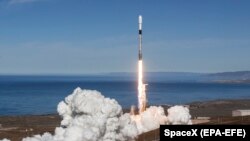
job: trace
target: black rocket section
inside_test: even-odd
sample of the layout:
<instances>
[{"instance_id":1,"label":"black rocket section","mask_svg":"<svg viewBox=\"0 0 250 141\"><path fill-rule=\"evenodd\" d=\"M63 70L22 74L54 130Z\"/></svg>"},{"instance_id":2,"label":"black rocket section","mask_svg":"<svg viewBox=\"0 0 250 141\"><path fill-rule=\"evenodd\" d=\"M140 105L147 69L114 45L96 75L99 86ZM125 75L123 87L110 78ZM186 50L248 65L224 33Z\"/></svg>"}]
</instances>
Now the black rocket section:
<instances>
[{"instance_id":1,"label":"black rocket section","mask_svg":"<svg viewBox=\"0 0 250 141\"><path fill-rule=\"evenodd\" d=\"M139 54L138 57L139 55L139 60L142 60L142 16L140 15L138 19L139 23Z\"/></svg>"}]
</instances>

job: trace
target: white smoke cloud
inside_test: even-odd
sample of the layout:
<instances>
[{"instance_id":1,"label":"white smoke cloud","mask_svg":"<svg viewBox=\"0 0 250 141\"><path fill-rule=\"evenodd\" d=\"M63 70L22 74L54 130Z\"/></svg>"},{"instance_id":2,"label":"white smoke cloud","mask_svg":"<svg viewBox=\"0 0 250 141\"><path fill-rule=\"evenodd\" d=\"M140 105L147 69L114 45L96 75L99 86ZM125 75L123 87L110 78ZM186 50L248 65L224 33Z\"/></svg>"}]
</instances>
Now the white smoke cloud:
<instances>
[{"instance_id":1,"label":"white smoke cloud","mask_svg":"<svg viewBox=\"0 0 250 141\"><path fill-rule=\"evenodd\" d=\"M158 128L162 124L191 124L190 116L188 108L181 106L175 106L168 109L168 116L166 116L162 107L151 106L139 115L131 115L127 113L125 114L122 113L122 108L116 100L104 97L100 92L93 90L83 90L77 87L72 94L66 97L64 101L61 101L58 105L57 111L62 118L61 127L56 127L54 135L49 133L45 133L42 135L36 135L32 137L26 137L21 141L121 141L134 140L139 134L153 130ZM5 139L0 141L10 141Z\"/></svg>"},{"instance_id":2,"label":"white smoke cloud","mask_svg":"<svg viewBox=\"0 0 250 141\"><path fill-rule=\"evenodd\" d=\"M162 125L166 124L168 120L167 119L166 114L165 116L164 109L161 107L152 106L148 108L147 107L146 111L145 111L139 115L131 115L132 120L136 122L137 127L139 134L153 130L159 128L160 125Z\"/></svg>"},{"instance_id":3,"label":"white smoke cloud","mask_svg":"<svg viewBox=\"0 0 250 141\"><path fill-rule=\"evenodd\" d=\"M137 130L136 125L130 118L129 114L122 114L122 109L120 105L113 99L105 98L100 92L91 90L83 90L77 87L72 94L65 98L65 101L60 102L58 105L58 112L62 117L61 125L65 127L65 128L60 127L56 128L54 137L53 135L47 133L41 136L40 135L23 139L23 141L70 141L115 141L119 140L122 141L134 139L138 134Z\"/></svg>"},{"instance_id":4,"label":"white smoke cloud","mask_svg":"<svg viewBox=\"0 0 250 141\"><path fill-rule=\"evenodd\" d=\"M179 124L192 124L191 119L191 115L189 113L189 109L186 107L182 106L178 105L180 106L175 106L171 107L167 110L168 112L168 124L178 125Z\"/></svg>"},{"instance_id":5,"label":"white smoke cloud","mask_svg":"<svg viewBox=\"0 0 250 141\"><path fill-rule=\"evenodd\" d=\"M5 138L1 140L0 141L10 141L10 140Z\"/></svg>"}]
</instances>

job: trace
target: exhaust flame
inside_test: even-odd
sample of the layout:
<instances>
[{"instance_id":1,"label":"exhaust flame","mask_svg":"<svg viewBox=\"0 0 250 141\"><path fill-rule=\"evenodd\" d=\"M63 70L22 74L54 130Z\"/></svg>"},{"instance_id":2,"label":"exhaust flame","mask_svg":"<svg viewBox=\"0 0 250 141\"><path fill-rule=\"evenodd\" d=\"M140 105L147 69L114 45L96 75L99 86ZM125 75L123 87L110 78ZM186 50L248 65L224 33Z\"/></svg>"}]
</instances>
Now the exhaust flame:
<instances>
[{"instance_id":1,"label":"exhaust flame","mask_svg":"<svg viewBox=\"0 0 250 141\"><path fill-rule=\"evenodd\" d=\"M138 101L139 113L141 113L145 111L146 107L147 100L146 95L146 84L143 83L143 64L142 60L139 60L138 65Z\"/></svg>"}]
</instances>

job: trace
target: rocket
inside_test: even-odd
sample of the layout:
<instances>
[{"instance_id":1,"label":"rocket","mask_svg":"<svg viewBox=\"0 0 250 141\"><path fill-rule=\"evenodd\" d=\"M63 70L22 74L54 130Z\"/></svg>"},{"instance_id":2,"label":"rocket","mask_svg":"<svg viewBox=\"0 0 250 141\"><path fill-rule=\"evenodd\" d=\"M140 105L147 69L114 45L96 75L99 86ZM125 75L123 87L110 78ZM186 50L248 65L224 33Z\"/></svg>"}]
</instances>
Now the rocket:
<instances>
[{"instance_id":1,"label":"rocket","mask_svg":"<svg viewBox=\"0 0 250 141\"><path fill-rule=\"evenodd\" d=\"M138 64L138 101L139 113L141 113L145 111L147 103L146 90L146 84L144 84L143 79L143 69L142 52L142 16L140 15L138 19L139 27L139 50L138 55L139 59Z\"/></svg>"},{"instance_id":2,"label":"rocket","mask_svg":"<svg viewBox=\"0 0 250 141\"><path fill-rule=\"evenodd\" d=\"M140 14L138 19L139 25L139 53L138 51L139 55L139 60L142 60L142 17Z\"/></svg>"}]
</instances>

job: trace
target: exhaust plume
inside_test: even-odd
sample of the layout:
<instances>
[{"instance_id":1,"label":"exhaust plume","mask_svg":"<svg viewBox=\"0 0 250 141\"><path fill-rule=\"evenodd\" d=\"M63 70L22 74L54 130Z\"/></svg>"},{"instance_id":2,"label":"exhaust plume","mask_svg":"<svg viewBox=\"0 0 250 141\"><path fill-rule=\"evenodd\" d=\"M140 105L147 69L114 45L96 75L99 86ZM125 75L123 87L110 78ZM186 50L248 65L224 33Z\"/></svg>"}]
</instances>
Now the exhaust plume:
<instances>
[{"instance_id":1,"label":"exhaust plume","mask_svg":"<svg viewBox=\"0 0 250 141\"><path fill-rule=\"evenodd\" d=\"M83 90L77 87L73 93L65 98L65 101L61 101L58 105L58 112L61 117L62 115L61 127L57 127L55 130L55 134L54 136L48 133L41 136L37 135L33 137L24 138L23 141L122 141L131 140L135 138L138 134L136 125L131 119L129 114L123 114L121 106L113 99L105 98L100 92L93 90Z\"/></svg>"},{"instance_id":2,"label":"exhaust plume","mask_svg":"<svg viewBox=\"0 0 250 141\"><path fill-rule=\"evenodd\" d=\"M168 124L178 125L179 123L179 125L186 124L192 124L191 120L191 116L189 112L189 109L188 108L183 106L178 105L176 106L171 107L167 110L168 112Z\"/></svg>"},{"instance_id":3,"label":"exhaust plume","mask_svg":"<svg viewBox=\"0 0 250 141\"><path fill-rule=\"evenodd\" d=\"M143 83L143 64L142 60L139 60L138 63L138 101L139 113L141 113L145 111L146 107L147 100L146 93L146 84Z\"/></svg>"}]
</instances>

